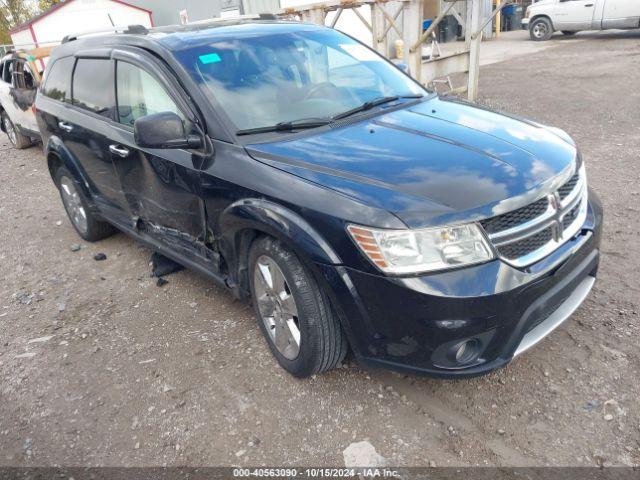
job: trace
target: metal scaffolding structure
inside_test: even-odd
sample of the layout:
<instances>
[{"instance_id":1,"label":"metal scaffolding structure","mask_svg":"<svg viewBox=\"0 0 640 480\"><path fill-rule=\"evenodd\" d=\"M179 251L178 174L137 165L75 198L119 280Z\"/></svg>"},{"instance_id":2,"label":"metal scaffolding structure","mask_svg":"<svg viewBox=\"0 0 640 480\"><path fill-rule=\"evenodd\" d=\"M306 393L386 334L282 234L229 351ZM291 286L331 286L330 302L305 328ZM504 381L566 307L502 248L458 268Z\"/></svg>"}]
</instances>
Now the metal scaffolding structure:
<instances>
[{"instance_id":1,"label":"metal scaffolding structure","mask_svg":"<svg viewBox=\"0 0 640 480\"><path fill-rule=\"evenodd\" d=\"M480 48L484 29L496 16L509 0L501 0L492 12L487 18L482 18L482 0L443 0L444 6L428 28L423 30L423 0L330 0L320 3L285 9L280 12L281 15L299 18L302 21L335 27L342 13L346 10L351 10L370 32L372 37L371 45L381 54L389 57L392 50L391 32L395 34L403 41L402 58L396 59L406 65L410 74L423 85L427 85L438 79L444 78L457 73L467 73L466 85L453 89L455 93L467 92L468 100L476 101L478 90ZM445 16L453 14L463 27L465 34L464 47L454 52L423 59L422 48L424 43L431 40L433 33ZM467 4L467 13L465 21L455 7L459 1ZM369 6L371 22L361 13L360 8ZM331 12L335 12L330 24L326 25L327 15Z\"/></svg>"}]
</instances>

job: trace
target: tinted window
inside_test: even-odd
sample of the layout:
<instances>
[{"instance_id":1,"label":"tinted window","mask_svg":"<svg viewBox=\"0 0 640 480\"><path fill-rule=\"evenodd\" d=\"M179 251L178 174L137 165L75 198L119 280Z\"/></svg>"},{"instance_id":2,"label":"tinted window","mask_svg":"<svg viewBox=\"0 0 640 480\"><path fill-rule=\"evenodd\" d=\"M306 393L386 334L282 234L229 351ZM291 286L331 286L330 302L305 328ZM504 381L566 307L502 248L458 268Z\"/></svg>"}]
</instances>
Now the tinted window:
<instances>
[{"instance_id":1,"label":"tinted window","mask_svg":"<svg viewBox=\"0 0 640 480\"><path fill-rule=\"evenodd\" d=\"M177 114L185 121L184 116L161 84L150 74L136 66L123 62L117 62L117 101L119 122L132 127L138 118L151 114L163 112L172 112Z\"/></svg>"},{"instance_id":2,"label":"tinted window","mask_svg":"<svg viewBox=\"0 0 640 480\"><path fill-rule=\"evenodd\" d=\"M98 114L110 117L113 110L114 103L113 98L113 85L111 61L106 59L78 59L74 72L73 79L73 104Z\"/></svg>"},{"instance_id":3,"label":"tinted window","mask_svg":"<svg viewBox=\"0 0 640 480\"><path fill-rule=\"evenodd\" d=\"M48 97L58 100L68 102L70 101L71 93L71 78L73 67L75 61L75 57L66 57L58 60L48 69L45 84L42 90L42 94Z\"/></svg>"},{"instance_id":4,"label":"tinted window","mask_svg":"<svg viewBox=\"0 0 640 480\"><path fill-rule=\"evenodd\" d=\"M10 83L12 82L12 75L14 68L14 60L7 60L4 65L3 72L3 81Z\"/></svg>"}]
</instances>

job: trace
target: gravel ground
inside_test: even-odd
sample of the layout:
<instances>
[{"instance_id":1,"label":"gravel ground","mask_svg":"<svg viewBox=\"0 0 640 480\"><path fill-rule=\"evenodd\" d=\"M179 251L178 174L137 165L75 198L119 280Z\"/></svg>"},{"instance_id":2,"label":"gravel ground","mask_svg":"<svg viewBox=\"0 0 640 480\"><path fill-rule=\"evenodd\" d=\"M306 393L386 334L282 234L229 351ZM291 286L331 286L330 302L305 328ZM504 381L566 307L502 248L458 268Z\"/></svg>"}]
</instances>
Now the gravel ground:
<instances>
[{"instance_id":1,"label":"gravel ground","mask_svg":"<svg viewBox=\"0 0 640 480\"><path fill-rule=\"evenodd\" d=\"M566 129L578 141L587 162L590 182L605 203L606 221L600 277L591 295L572 319L541 344L502 370L473 380L447 381L406 376L384 371L365 371L352 362L330 373L307 380L295 380L279 368L269 352L250 309L193 272L185 271L167 277L170 283L160 288L149 276L149 251L121 234L92 245L79 240L67 219L38 147L19 152L8 147L4 134L0 141L0 230L2 278L0 293L0 465L343 465L343 452L352 442L369 441L390 465L640 465L640 358L636 344L639 332L640 132L640 32L583 35L536 54L483 68L481 76L482 103ZM99 252L107 255L103 262L92 259Z\"/></svg>"}]
</instances>

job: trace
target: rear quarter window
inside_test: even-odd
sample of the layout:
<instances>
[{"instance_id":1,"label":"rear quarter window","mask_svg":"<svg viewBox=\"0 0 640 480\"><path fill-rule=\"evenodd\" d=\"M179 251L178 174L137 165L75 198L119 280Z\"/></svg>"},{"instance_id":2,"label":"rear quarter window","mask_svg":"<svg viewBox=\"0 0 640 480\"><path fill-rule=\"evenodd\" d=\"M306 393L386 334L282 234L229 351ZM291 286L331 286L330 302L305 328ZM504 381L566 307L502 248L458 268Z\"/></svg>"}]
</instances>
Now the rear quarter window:
<instances>
[{"instance_id":1,"label":"rear quarter window","mask_svg":"<svg viewBox=\"0 0 640 480\"><path fill-rule=\"evenodd\" d=\"M42 89L42 94L47 97L64 102L71 102L71 79L75 58L73 57L66 57L57 60L52 66L48 67L48 71L44 85Z\"/></svg>"}]
</instances>

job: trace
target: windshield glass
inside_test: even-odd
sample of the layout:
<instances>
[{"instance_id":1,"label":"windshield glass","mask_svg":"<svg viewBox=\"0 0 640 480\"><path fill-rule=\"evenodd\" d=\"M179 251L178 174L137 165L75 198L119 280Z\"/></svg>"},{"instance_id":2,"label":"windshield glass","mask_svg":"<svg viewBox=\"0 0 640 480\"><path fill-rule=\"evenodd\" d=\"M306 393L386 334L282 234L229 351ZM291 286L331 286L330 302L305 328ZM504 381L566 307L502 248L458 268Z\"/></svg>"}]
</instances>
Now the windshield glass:
<instances>
[{"instance_id":1,"label":"windshield glass","mask_svg":"<svg viewBox=\"0 0 640 480\"><path fill-rule=\"evenodd\" d=\"M326 29L264 34L237 38L230 38L178 51L176 56L194 80L200 84L206 95L222 107L238 130L250 129L271 126L279 123L330 117L360 106L364 103L385 97L424 94L425 90L380 56L354 40L334 30Z\"/></svg>"}]
</instances>

